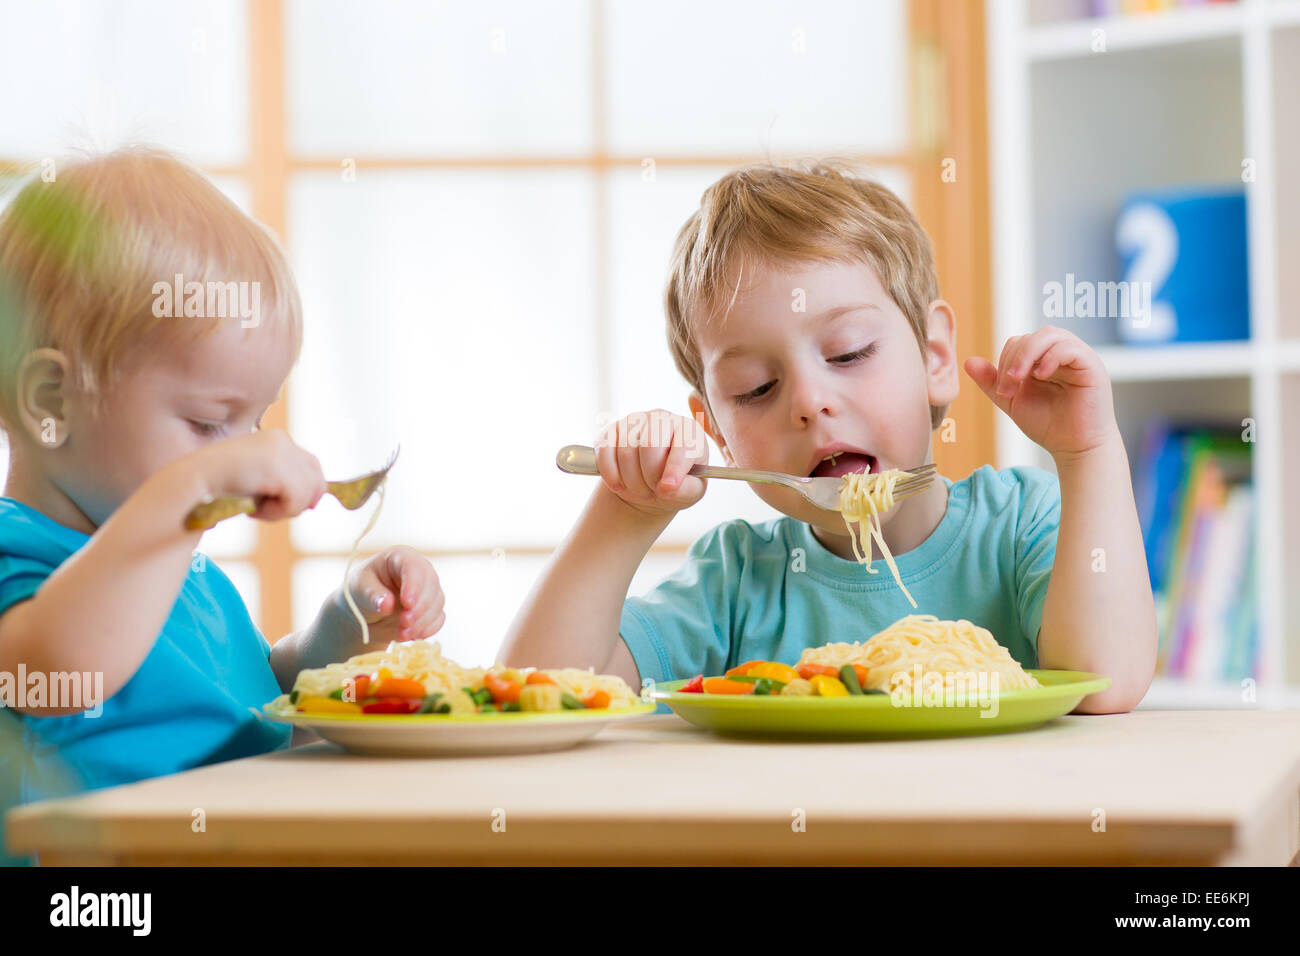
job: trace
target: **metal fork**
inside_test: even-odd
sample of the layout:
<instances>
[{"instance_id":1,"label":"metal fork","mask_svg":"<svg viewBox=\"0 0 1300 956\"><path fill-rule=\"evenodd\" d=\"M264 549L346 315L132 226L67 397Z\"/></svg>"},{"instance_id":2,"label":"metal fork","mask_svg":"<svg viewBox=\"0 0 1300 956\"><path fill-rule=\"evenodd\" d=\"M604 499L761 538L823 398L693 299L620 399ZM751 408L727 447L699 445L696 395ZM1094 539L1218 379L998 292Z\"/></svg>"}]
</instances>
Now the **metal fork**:
<instances>
[{"instance_id":1,"label":"metal fork","mask_svg":"<svg viewBox=\"0 0 1300 956\"><path fill-rule=\"evenodd\" d=\"M252 496L220 496L206 498L192 509L185 518L184 526L187 531L208 530L221 521L239 514L251 514L257 511L260 501ZM400 450L400 445L393 452L385 466L378 470L351 480L328 483L327 489L347 510L355 510L361 507L381 485L398 457Z\"/></svg>"},{"instance_id":2,"label":"metal fork","mask_svg":"<svg viewBox=\"0 0 1300 956\"><path fill-rule=\"evenodd\" d=\"M696 464L687 473L696 477L732 479L785 486L798 492L817 507L839 512L840 489L843 483L843 477L804 477L783 473ZM561 470L572 474L598 475L594 448L589 446L569 445L557 452L556 463ZM917 494L926 489L935 477L935 464L928 464L905 470L906 476L895 485L894 496L896 501Z\"/></svg>"}]
</instances>

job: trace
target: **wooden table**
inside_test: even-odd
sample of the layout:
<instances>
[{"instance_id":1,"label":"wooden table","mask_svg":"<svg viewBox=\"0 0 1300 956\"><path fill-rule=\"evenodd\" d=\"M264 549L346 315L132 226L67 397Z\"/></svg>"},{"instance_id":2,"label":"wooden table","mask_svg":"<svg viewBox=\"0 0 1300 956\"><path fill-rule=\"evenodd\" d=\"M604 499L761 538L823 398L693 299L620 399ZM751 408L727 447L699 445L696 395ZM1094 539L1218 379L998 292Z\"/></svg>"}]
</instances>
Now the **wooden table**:
<instances>
[{"instance_id":1,"label":"wooden table","mask_svg":"<svg viewBox=\"0 0 1300 956\"><path fill-rule=\"evenodd\" d=\"M20 809L8 818L11 849L39 853L44 864L588 863L1105 864L1149 863L1286 865L1300 852L1300 711L1141 711L1125 715L1064 717L1032 732L974 738L852 743L779 743L726 740L694 728L675 717L646 716L613 727L570 751L519 756L384 759L349 756L324 742Z\"/></svg>"}]
</instances>

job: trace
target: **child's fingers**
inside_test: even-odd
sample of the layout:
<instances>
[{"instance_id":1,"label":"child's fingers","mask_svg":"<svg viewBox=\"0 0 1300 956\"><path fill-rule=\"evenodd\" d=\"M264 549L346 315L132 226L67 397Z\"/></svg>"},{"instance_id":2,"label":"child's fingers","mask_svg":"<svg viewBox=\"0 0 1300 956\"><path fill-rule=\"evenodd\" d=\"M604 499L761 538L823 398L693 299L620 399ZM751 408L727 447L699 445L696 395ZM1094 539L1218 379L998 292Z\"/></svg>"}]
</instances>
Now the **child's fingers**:
<instances>
[{"instance_id":1,"label":"child's fingers","mask_svg":"<svg viewBox=\"0 0 1300 956\"><path fill-rule=\"evenodd\" d=\"M670 445L664 458L662 473L658 486L658 491L665 496L670 496L678 490L690 466L687 462L681 423L675 421L670 441Z\"/></svg>"},{"instance_id":2,"label":"child's fingers","mask_svg":"<svg viewBox=\"0 0 1300 956\"><path fill-rule=\"evenodd\" d=\"M987 391L996 373L995 367L987 360L979 356L969 356L964 364L965 371L982 389Z\"/></svg>"},{"instance_id":3,"label":"child's fingers","mask_svg":"<svg viewBox=\"0 0 1300 956\"><path fill-rule=\"evenodd\" d=\"M445 609L440 603L436 608L432 608L422 614L412 624L403 626L402 638L419 640L435 633L445 619Z\"/></svg>"},{"instance_id":4,"label":"child's fingers","mask_svg":"<svg viewBox=\"0 0 1300 956\"><path fill-rule=\"evenodd\" d=\"M440 588L426 587L416 595L412 603L403 605L400 617L400 625L404 628L409 628L414 626L424 619L434 616L442 611L445 605L445 596Z\"/></svg>"},{"instance_id":5,"label":"child's fingers","mask_svg":"<svg viewBox=\"0 0 1300 956\"><path fill-rule=\"evenodd\" d=\"M1052 347L1061 342L1078 342L1078 338L1066 330L1053 326L1044 326L1027 337L1017 352L1009 358L1006 368L1008 375L1019 382L1031 376L1035 366Z\"/></svg>"},{"instance_id":6,"label":"child's fingers","mask_svg":"<svg viewBox=\"0 0 1300 956\"><path fill-rule=\"evenodd\" d=\"M385 565L387 573L390 577L389 586L395 588L404 608L416 608L441 594L440 582L436 571L430 561L416 550L407 546L399 546L388 550Z\"/></svg>"},{"instance_id":7,"label":"child's fingers","mask_svg":"<svg viewBox=\"0 0 1300 956\"><path fill-rule=\"evenodd\" d=\"M420 632L422 637L430 637L436 634L442 628L446 621L446 617L445 612L440 612L438 616Z\"/></svg>"},{"instance_id":8,"label":"child's fingers","mask_svg":"<svg viewBox=\"0 0 1300 956\"><path fill-rule=\"evenodd\" d=\"M643 467L641 461L641 453L643 449L634 445L629 441L617 447L616 456L619 478L627 493L643 499L653 498L653 494L643 474Z\"/></svg>"},{"instance_id":9,"label":"child's fingers","mask_svg":"<svg viewBox=\"0 0 1300 956\"><path fill-rule=\"evenodd\" d=\"M617 493L626 490L619 476L615 449L613 441L608 438L609 432L598 441L595 447L597 469L602 479L611 490Z\"/></svg>"},{"instance_id":10,"label":"child's fingers","mask_svg":"<svg viewBox=\"0 0 1300 956\"><path fill-rule=\"evenodd\" d=\"M1009 414L1009 401L997 393L996 389L997 377L997 369L987 360L977 356L971 356L966 363L966 371L989 399L1001 410Z\"/></svg>"},{"instance_id":11,"label":"child's fingers","mask_svg":"<svg viewBox=\"0 0 1300 956\"><path fill-rule=\"evenodd\" d=\"M1023 335L1011 336L1004 345L995 367L999 373L1007 367L1009 357L1024 337Z\"/></svg>"},{"instance_id":12,"label":"child's fingers","mask_svg":"<svg viewBox=\"0 0 1300 956\"><path fill-rule=\"evenodd\" d=\"M352 578L346 585L354 601L365 616L368 622L373 623L389 615L400 606L397 596L392 590L388 588L376 571L373 560L360 565L353 573Z\"/></svg>"},{"instance_id":13,"label":"child's fingers","mask_svg":"<svg viewBox=\"0 0 1300 956\"><path fill-rule=\"evenodd\" d=\"M1039 359L1031 374L1038 380L1049 380L1060 366L1062 356L1066 350L1064 342L1057 342L1052 344Z\"/></svg>"},{"instance_id":14,"label":"child's fingers","mask_svg":"<svg viewBox=\"0 0 1300 956\"><path fill-rule=\"evenodd\" d=\"M1031 339L1033 335L1017 336L1014 344L1009 343L1009 348L1005 350L999 365L996 387L997 393L1004 397L1014 394L1019 386L1019 376L1011 371L1015 368Z\"/></svg>"}]
</instances>

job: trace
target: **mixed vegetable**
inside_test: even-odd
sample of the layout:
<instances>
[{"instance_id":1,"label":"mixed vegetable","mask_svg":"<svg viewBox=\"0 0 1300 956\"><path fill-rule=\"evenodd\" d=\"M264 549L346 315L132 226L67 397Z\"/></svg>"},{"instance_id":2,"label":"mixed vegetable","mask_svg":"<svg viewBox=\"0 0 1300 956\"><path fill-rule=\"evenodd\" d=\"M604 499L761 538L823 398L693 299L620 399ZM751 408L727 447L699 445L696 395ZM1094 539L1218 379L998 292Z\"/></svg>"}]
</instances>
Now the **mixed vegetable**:
<instances>
[{"instance_id":1,"label":"mixed vegetable","mask_svg":"<svg viewBox=\"0 0 1300 956\"><path fill-rule=\"evenodd\" d=\"M887 693L882 690L864 689L868 669L861 665L844 665L838 668L827 665L803 664L796 667L769 661L750 661L728 670L723 677L706 677L699 675L680 688L678 692L734 695L846 697Z\"/></svg>"},{"instance_id":2,"label":"mixed vegetable","mask_svg":"<svg viewBox=\"0 0 1300 956\"><path fill-rule=\"evenodd\" d=\"M566 710L599 709L610 707L610 694L597 688L581 698L560 687L551 676L541 671L524 672L513 668L495 667L486 672L480 686L463 688L450 694L431 692L418 680L396 677L386 668L380 667L375 672L354 675L328 696L303 696L295 689L288 698L298 713L319 714L426 714L528 712L556 712Z\"/></svg>"}]
</instances>

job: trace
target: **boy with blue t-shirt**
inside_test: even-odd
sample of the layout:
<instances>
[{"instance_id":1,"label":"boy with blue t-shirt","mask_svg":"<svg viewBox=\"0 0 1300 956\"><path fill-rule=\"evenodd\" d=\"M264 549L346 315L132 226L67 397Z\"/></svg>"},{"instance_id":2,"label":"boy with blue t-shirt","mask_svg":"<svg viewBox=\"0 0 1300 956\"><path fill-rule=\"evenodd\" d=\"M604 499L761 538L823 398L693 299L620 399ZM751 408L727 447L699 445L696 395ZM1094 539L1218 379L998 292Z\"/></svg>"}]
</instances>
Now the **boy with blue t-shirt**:
<instances>
[{"instance_id":1,"label":"boy with blue t-shirt","mask_svg":"<svg viewBox=\"0 0 1300 956\"><path fill-rule=\"evenodd\" d=\"M301 307L295 283L280 245L192 167L158 150L130 148L60 167L54 180L32 179L0 213L0 417L10 448L9 470L0 504L0 810L43 797L129 782L288 746L289 729L259 720L259 707L290 688L299 670L341 660L361 651L361 632L340 589L329 597L310 626L270 646L258 631L233 586L211 560L195 552L201 533L184 530L184 515L205 497L253 496L258 520L282 520L314 507L327 488L318 461L279 431L260 431L261 417L278 396L301 347ZM390 548L358 566L345 585L370 624L371 647L431 635L444 623L442 590L428 561L407 547Z\"/></svg>"},{"instance_id":2,"label":"boy with blue t-shirt","mask_svg":"<svg viewBox=\"0 0 1300 956\"><path fill-rule=\"evenodd\" d=\"M625 597L636 568L676 513L700 500L707 485L687 469L708 460L707 433L730 466L817 477L913 468L932 461L932 441L959 389L953 310L940 299L930 240L906 206L887 188L829 163L800 166L755 165L731 172L710 187L676 238L666 295L669 343L676 365L691 387L689 419L661 410L631 415L610 426L596 441L600 484L513 623L501 657L507 663L586 665L640 684L720 673L747 660L797 661L803 649L831 642L862 641L911 613L966 620L988 629L1022 666L1100 672L1113 683L1080 703L1080 712L1128 711L1142 698L1154 671L1157 623L1129 473L1105 370L1096 354L1072 333L1050 326L1007 340L998 365L974 356L963 367L980 389L1056 462L1058 478L1039 468L980 468L961 481L939 478L880 515L881 531L915 607L899 588L873 540L870 570L857 563L843 515L815 507L792 489L760 483L749 487L786 517L758 524L732 520L695 541L682 568L643 597Z\"/></svg>"}]
</instances>

